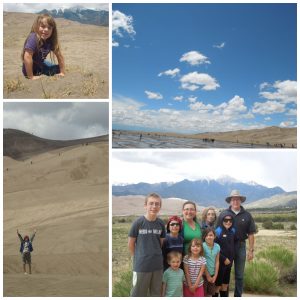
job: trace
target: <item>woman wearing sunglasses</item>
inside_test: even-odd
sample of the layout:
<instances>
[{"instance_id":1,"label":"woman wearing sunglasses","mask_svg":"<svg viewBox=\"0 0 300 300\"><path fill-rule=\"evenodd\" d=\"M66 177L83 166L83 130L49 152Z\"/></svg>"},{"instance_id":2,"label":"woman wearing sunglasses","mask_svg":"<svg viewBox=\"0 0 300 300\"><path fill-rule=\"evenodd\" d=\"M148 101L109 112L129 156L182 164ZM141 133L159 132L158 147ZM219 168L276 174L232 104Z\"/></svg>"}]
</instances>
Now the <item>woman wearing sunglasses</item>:
<instances>
[{"instance_id":1,"label":"woman wearing sunglasses","mask_svg":"<svg viewBox=\"0 0 300 300\"><path fill-rule=\"evenodd\" d=\"M164 261L164 272L169 266L167 258L168 253L172 251L176 251L182 254L183 254L183 238L180 233L181 233L182 227L182 222L179 216L171 216L169 219L166 227L167 231L166 238L165 238L162 246L162 250Z\"/></svg>"}]
</instances>

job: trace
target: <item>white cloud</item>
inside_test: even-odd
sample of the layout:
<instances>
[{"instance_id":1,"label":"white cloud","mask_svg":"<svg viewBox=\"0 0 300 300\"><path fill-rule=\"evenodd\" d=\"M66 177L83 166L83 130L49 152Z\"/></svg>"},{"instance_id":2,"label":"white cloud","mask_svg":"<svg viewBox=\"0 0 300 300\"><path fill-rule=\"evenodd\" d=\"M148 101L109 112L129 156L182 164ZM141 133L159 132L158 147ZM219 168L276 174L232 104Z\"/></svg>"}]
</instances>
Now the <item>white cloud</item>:
<instances>
[{"instance_id":1,"label":"white cloud","mask_svg":"<svg viewBox=\"0 0 300 300\"><path fill-rule=\"evenodd\" d=\"M287 113L286 114L286 115L295 116L297 115L297 109L289 109Z\"/></svg>"},{"instance_id":2,"label":"white cloud","mask_svg":"<svg viewBox=\"0 0 300 300\"><path fill-rule=\"evenodd\" d=\"M275 100L279 101L283 103L296 103L297 101L297 81L286 80L284 81L277 81L273 84L264 83L260 85L260 87L262 91L260 92L260 96L269 100ZM270 89L266 92L265 90L266 88Z\"/></svg>"},{"instance_id":3,"label":"white cloud","mask_svg":"<svg viewBox=\"0 0 300 300\"><path fill-rule=\"evenodd\" d=\"M195 65L206 64L210 64L210 62L207 57L200 53L201 52L195 51L191 51L182 55L181 59L180 57L180 62L184 62L185 61L191 65Z\"/></svg>"},{"instance_id":4,"label":"white cloud","mask_svg":"<svg viewBox=\"0 0 300 300\"><path fill-rule=\"evenodd\" d=\"M192 72L185 75L180 78L181 86L183 89L187 89L193 91L201 87L202 85L202 90L206 90L206 91L218 89L216 88L220 87L220 86L216 80L216 79L205 73Z\"/></svg>"},{"instance_id":5,"label":"white cloud","mask_svg":"<svg viewBox=\"0 0 300 300\"><path fill-rule=\"evenodd\" d=\"M118 47L119 45L119 43L113 40L112 43L113 48L114 47Z\"/></svg>"},{"instance_id":6,"label":"white cloud","mask_svg":"<svg viewBox=\"0 0 300 300\"><path fill-rule=\"evenodd\" d=\"M160 73L157 75L160 77L163 75L171 76L173 79L178 73L179 75L180 69L178 68L176 68L172 70L171 69Z\"/></svg>"},{"instance_id":7,"label":"white cloud","mask_svg":"<svg viewBox=\"0 0 300 300\"><path fill-rule=\"evenodd\" d=\"M282 127L293 127L295 123L292 121L284 121L282 122L281 122L279 126Z\"/></svg>"},{"instance_id":8,"label":"white cloud","mask_svg":"<svg viewBox=\"0 0 300 300\"><path fill-rule=\"evenodd\" d=\"M271 117L265 117L264 119L265 121L269 121L272 120Z\"/></svg>"},{"instance_id":9,"label":"white cloud","mask_svg":"<svg viewBox=\"0 0 300 300\"><path fill-rule=\"evenodd\" d=\"M252 109L252 112L255 113L263 115L279 113L281 113L285 111L285 104L275 101L268 101L263 103L257 102L255 102Z\"/></svg>"},{"instance_id":10,"label":"white cloud","mask_svg":"<svg viewBox=\"0 0 300 300\"><path fill-rule=\"evenodd\" d=\"M245 108L241 97L236 96L228 101L216 106L209 104L205 104L199 101L194 103L189 103L189 109L183 110L179 110L170 107L157 110L147 108L147 106L134 100L121 97L113 97L113 124L136 127L147 128L155 130L165 131L186 132L193 133L209 131L228 131L242 129L250 129L261 128L265 124L247 124L248 120L254 116Z\"/></svg>"},{"instance_id":11,"label":"white cloud","mask_svg":"<svg viewBox=\"0 0 300 300\"><path fill-rule=\"evenodd\" d=\"M215 48L221 49L225 47L225 42L220 43L222 44L217 45L213 45L214 49Z\"/></svg>"},{"instance_id":12,"label":"white cloud","mask_svg":"<svg viewBox=\"0 0 300 300\"><path fill-rule=\"evenodd\" d=\"M191 96L188 98L188 101L191 103L195 103L197 99L196 95L195 97Z\"/></svg>"},{"instance_id":13,"label":"white cloud","mask_svg":"<svg viewBox=\"0 0 300 300\"><path fill-rule=\"evenodd\" d=\"M177 101L181 102L183 100L183 96L176 96L173 98L176 102Z\"/></svg>"},{"instance_id":14,"label":"white cloud","mask_svg":"<svg viewBox=\"0 0 300 300\"><path fill-rule=\"evenodd\" d=\"M128 16L121 12L117 10L112 12L112 30L113 34L115 34L120 37L123 37L123 33L127 33L132 39L136 33L133 26L133 17L129 15Z\"/></svg>"},{"instance_id":15,"label":"white cloud","mask_svg":"<svg viewBox=\"0 0 300 300\"><path fill-rule=\"evenodd\" d=\"M153 99L158 100L163 99L163 96L159 93L157 93L149 91L146 90L145 92L148 98L149 99Z\"/></svg>"}]
</instances>

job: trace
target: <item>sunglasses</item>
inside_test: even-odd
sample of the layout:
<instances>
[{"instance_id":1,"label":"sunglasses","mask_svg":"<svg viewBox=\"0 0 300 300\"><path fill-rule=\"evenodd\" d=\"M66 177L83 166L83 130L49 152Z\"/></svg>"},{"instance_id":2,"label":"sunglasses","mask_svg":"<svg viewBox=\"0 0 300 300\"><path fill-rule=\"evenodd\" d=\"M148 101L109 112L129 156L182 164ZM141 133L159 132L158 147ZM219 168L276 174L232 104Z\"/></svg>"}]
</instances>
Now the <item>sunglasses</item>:
<instances>
[{"instance_id":1,"label":"sunglasses","mask_svg":"<svg viewBox=\"0 0 300 300\"><path fill-rule=\"evenodd\" d=\"M224 223L228 223L228 222L232 223L232 219L224 219L223 221Z\"/></svg>"},{"instance_id":2,"label":"sunglasses","mask_svg":"<svg viewBox=\"0 0 300 300\"><path fill-rule=\"evenodd\" d=\"M180 224L178 223L173 223L169 224L169 226L180 226Z\"/></svg>"}]
</instances>

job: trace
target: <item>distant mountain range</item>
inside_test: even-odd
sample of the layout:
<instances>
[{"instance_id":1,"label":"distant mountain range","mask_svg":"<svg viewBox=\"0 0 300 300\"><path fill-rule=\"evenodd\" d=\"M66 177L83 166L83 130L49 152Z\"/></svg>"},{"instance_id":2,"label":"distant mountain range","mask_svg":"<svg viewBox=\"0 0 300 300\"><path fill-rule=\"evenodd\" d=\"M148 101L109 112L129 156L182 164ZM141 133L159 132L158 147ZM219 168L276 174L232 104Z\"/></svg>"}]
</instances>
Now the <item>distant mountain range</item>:
<instances>
[{"instance_id":1,"label":"distant mountain range","mask_svg":"<svg viewBox=\"0 0 300 300\"><path fill-rule=\"evenodd\" d=\"M244 183L229 177L214 180L204 179L195 181L191 181L186 179L180 182L172 183L163 182L154 184L143 183L124 185L113 185L112 190L112 194L115 196L138 195L146 195L152 192L156 192L164 198L169 198L174 197L193 201L202 206L206 206L210 205L218 207L226 207L227 205L225 199L233 189L238 189L242 195L247 197L246 203L250 203L262 199L285 193L283 189L279 187L269 188L258 184L254 182Z\"/></svg>"},{"instance_id":2,"label":"distant mountain range","mask_svg":"<svg viewBox=\"0 0 300 300\"><path fill-rule=\"evenodd\" d=\"M96 142L104 141L108 141L108 135L101 136L90 138L79 139L71 140L53 140L41 138L29 133L20 130L12 129L3 129L3 155L8 156L14 159L22 159L30 157L37 154L43 153L48 151L65 147L91 143Z\"/></svg>"},{"instance_id":3,"label":"distant mountain range","mask_svg":"<svg viewBox=\"0 0 300 300\"><path fill-rule=\"evenodd\" d=\"M79 22L85 24L89 24L101 26L108 26L109 24L109 12L104 10L96 11L97 10L87 9L79 6L75 6L77 7L62 10L62 9L55 10L57 9L49 10L45 9L39 12L39 14L43 14L45 13L49 14L55 18L64 18L70 20Z\"/></svg>"}]
</instances>

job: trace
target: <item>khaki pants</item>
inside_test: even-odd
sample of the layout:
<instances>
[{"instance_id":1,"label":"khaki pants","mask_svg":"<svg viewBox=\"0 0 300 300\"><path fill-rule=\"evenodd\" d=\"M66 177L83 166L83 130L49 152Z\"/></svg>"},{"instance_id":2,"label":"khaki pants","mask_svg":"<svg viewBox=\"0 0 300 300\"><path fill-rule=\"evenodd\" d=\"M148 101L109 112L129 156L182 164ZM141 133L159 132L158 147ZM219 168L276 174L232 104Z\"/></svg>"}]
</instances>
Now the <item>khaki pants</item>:
<instances>
[{"instance_id":1,"label":"khaki pants","mask_svg":"<svg viewBox=\"0 0 300 300\"><path fill-rule=\"evenodd\" d=\"M155 297L160 297L161 295L161 288L162 282L163 270L157 270L159 271L149 272L133 272L133 279L132 283L133 283L132 289L130 295L132 297L148 297L146 296Z\"/></svg>"}]
</instances>

